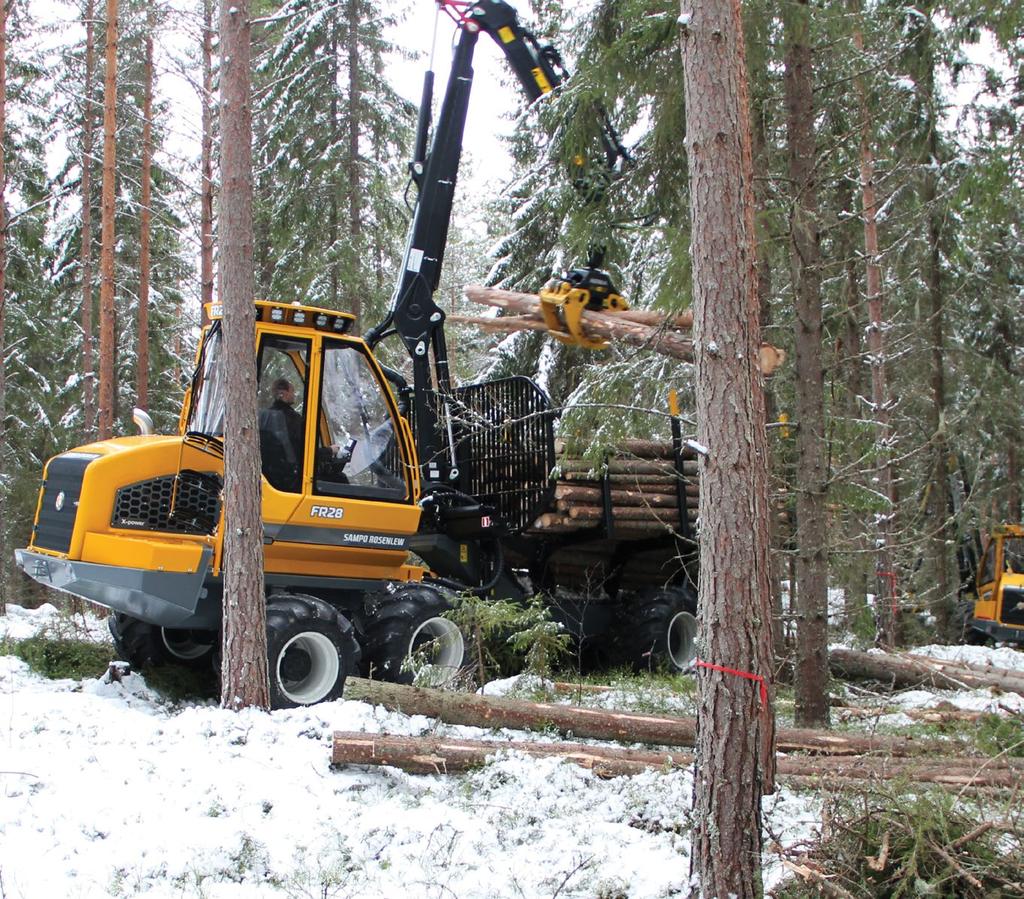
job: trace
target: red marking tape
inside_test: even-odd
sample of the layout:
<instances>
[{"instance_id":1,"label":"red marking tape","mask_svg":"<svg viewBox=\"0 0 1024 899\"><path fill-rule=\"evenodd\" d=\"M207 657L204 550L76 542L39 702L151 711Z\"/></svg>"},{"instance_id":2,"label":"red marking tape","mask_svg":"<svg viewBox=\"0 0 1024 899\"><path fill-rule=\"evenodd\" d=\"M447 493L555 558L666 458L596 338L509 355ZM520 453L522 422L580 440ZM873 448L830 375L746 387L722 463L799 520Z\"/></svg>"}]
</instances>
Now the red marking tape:
<instances>
[{"instance_id":1,"label":"red marking tape","mask_svg":"<svg viewBox=\"0 0 1024 899\"><path fill-rule=\"evenodd\" d=\"M768 699L768 694L767 683L765 677L752 673L707 662L698 659L695 663L695 667L701 667L740 677L741 678L757 682L759 686L759 694L762 705L767 709Z\"/></svg>"}]
</instances>

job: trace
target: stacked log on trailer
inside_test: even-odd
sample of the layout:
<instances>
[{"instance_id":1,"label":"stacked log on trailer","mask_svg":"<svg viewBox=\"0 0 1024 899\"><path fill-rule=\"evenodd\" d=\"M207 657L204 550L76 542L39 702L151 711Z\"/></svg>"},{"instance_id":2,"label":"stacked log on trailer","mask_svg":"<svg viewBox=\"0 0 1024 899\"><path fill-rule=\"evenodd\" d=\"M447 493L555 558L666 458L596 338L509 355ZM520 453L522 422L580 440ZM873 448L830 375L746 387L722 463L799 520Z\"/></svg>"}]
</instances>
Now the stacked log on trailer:
<instances>
[{"instance_id":1,"label":"stacked log on trailer","mask_svg":"<svg viewBox=\"0 0 1024 899\"><path fill-rule=\"evenodd\" d=\"M632 439L622 441L602 464L570 454L558 441L553 508L539 516L525 535L545 539L554 548L547 560L547 569L557 583L592 588L614 577L621 587L661 586L681 575L688 548L692 547L698 514L697 458L693 450L683 445L678 463L673 442Z\"/></svg>"},{"instance_id":2,"label":"stacked log on trailer","mask_svg":"<svg viewBox=\"0 0 1024 899\"><path fill-rule=\"evenodd\" d=\"M538 517L529 533L577 532L605 525L610 510L612 532L620 539L627 540L667 534L692 532L697 518L697 464L695 452L684 445L682 452L682 472L677 472L672 443L633 439L622 442L603 464L566 455L564 447L556 443L558 459L555 475L555 509ZM680 515L680 490L683 496L684 508L690 527L685 530Z\"/></svg>"}]
</instances>

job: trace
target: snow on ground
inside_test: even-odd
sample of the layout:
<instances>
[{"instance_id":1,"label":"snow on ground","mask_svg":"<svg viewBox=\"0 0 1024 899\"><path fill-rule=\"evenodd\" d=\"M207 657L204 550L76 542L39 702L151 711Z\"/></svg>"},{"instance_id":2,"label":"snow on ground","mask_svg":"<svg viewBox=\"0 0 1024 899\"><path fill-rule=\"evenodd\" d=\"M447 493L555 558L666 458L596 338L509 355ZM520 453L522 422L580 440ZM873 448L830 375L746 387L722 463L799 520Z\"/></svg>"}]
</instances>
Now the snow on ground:
<instances>
[{"instance_id":1,"label":"snow on ground","mask_svg":"<svg viewBox=\"0 0 1024 899\"><path fill-rule=\"evenodd\" d=\"M346 701L271 713L225 711L208 704L168 705L135 674L118 683L43 680L13 656L0 656L0 874L4 899L60 896L72 899L112 896L179 897L439 897L668 897L685 895L689 863L688 821L692 782L689 771L602 780L571 764L507 754L477 772L453 777L408 775L395 769L329 768L331 737L334 730L423 734L438 727L433 721ZM766 800L766 826L788 842L808 838L816 828L818 803L812 797L784 792ZM57 620L52 606L32 613L10 606L3 632L17 639ZM479 728L440 727L447 735L480 736ZM781 869L768 858L765 877L770 885L781 877ZM528 734L501 731L488 737L530 739ZM92 621L85 628L99 640L103 623Z\"/></svg>"},{"instance_id":2,"label":"snow on ground","mask_svg":"<svg viewBox=\"0 0 1024 899\"><path fill-rule=\"evenodd\" d=\"M11 604L7 606L7 615L0 615L0 639L22 640L44 631L52 635L59 635L100 642L109 642L110 637L107 622L90 614L69 616L51 604L46 603L33 610Z\"/></svg>"},{"instance_id":3,"label":"snow on ground","mask_svg":"<svg viewBox=\"0 0 1024 899\"><path fill-rule=\"evenodd\" d=\"M960 645L929 645L912 648L910 652L939 660L960 662L972 665L994 667L1020 671L1024 671L1024 652L1009 646L996 647Z\"/></svg>"}]
</instances>

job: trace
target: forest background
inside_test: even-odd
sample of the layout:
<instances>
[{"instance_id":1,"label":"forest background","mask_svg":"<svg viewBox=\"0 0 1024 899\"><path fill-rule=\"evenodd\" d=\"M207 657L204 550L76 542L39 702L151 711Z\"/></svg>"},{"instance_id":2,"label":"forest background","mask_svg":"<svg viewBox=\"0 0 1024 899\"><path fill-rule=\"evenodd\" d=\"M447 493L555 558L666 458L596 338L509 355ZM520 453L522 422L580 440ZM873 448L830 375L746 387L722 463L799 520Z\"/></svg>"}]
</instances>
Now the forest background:
<instances>
[{"instance_id":1,"label":"forest background","mask_svg":"<svg viewBox=\"0 0 1024 899\"><path fill-rule=\"evenodd\" d=\"M967 0L958 4L767 2L746 4L745 22L753 120L759 287L764 340L787 349L791 360L767 385L776 581L790 580L788 621L824 620L824 583L844 588L849 619L873 637L878 621L867 603L922 612L929 634L955 638L966 547L992 524L1021 515L1022 345L1024 150L1024 12L1009 0ZM98 436L97 373L105 363L114 371L113 433L131 433L131 407L146 407L162 431L174 429L201 319L200 303L215 293L216 53L212 3L161 5L124 0L119 13L114 319L98 302L105 10L92 0L63 5L7 0L3 216L6 257L0 347L0 603L32 589L11 564L12 549L28 542L42 467L49 456ZM461 285L477 281L530 292L597 243L633 306L672 311L690 306L689 215L678 7L662 0L601 0L585 4L537 3L520 14L562 50L574 77L557 95L526 109L510 76L480 76L506 100L511 122L507 171L463 180L460 218L446 258L444 305L459 307ZM381 318L389 299L409 212L405 195L415 107L397 89L396 61L428 48L429 34L408 45L399 26L410 5L362 0L294 0L257 4L254 43L257 296L356 311L364 329ZM684 363L624 347L590 355L529 333L500 340L458 327L449 334L459 379L515 373L534 375L562 410L561 432L596 457L623 436L655 436L669 387L690 395L693 370ZM574 186L573 159L593 156L601 107L609 112L633 158L622 174L583 198ZM165 97L154 85L171 78L192 86L206 115L191 125ZM435 67L444 82L451 26L441 25ZM115 340L97 346L100 322L110 322Z\"/></svg>"}]
</instances>

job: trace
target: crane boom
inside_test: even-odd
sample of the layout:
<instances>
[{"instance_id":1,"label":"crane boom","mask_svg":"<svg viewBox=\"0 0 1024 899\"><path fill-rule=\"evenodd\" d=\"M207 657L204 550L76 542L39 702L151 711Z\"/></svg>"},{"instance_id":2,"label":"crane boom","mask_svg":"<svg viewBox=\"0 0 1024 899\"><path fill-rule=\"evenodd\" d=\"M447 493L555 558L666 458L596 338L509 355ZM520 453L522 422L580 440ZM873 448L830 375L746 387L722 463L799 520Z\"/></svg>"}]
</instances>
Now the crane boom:
<instances>
[{"instance_id":1,"label":"crane boom","mask_svg":"<svg viewBox=\"0 0 1024 899\"><path fill-rule=\"evenodd\" d=\"M558 52L520 24L516 10L504 0L479 0L471 3L443 0L438 5L454 19L460 29L447 86L428 153L424 155L429 127L433 72L427 71L410 174L419 189L398 278L387 317L365 335L371 348L387 335L397 332L412 359L414 418L416 441L426 482L449 482L458 477L445 404L452 391L444 328L445 312L434 302L448 237L473 75L472 61L480 32L488 34L501 49L531 103L554 90L568 77ZM600 111L602 145L609 169L628 157L606 115ZM445 459L446 446L452 455Z\"/></svg>"}]
</instances>

